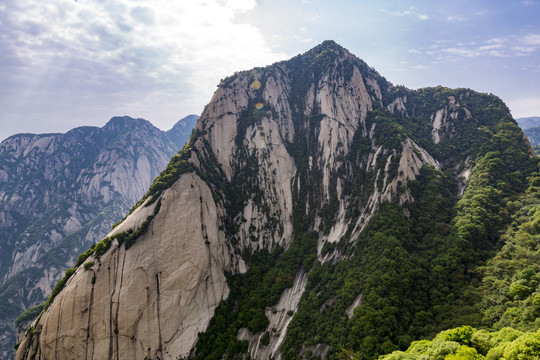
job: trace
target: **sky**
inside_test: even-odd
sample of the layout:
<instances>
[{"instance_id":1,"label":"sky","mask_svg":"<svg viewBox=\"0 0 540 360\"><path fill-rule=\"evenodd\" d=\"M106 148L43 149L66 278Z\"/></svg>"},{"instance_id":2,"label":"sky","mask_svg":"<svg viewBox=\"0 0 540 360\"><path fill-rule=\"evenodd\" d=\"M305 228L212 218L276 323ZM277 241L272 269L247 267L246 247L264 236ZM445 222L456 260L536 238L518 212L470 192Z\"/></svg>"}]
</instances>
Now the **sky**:
<instances>
[{"instance_id":1,"label":"sky","mask_svg":"<svg viewBox=\"0 0 540 360\"><path fill-rule=\"evenodd\" d=\"M168 130L176 121L189 114L200 114L214 92L219 81L235 72L284 60L310 49L325 40L334 40L373 67L390 82L413 89L429 86L465 87L499 96L506 102L515 118L540 115L540 0L458 0L450 1L428 0L332 0L147 0L1 0L0 10L0 140L17 133L65 132L75 127L84 125L103 126L111 117L127 115L144 118L163 130Z\"/></svg>"}]
</instances>

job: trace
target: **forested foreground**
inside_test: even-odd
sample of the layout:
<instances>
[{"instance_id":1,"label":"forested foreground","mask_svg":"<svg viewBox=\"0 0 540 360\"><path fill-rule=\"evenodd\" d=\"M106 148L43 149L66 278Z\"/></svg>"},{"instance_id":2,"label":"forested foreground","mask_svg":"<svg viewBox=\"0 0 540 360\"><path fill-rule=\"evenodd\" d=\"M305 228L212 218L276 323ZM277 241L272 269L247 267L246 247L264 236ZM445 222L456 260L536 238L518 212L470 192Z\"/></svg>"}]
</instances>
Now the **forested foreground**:
<instances>
[{"instance_id":1,"label":"forested foreground","mask_svg":"<svg viewBox=\"0 0 540 360\"><path fill-rule=\"evenodd\" d=\"M532 332L523 332L510 327L505 327L498 331L478 330L469 326L461 327L441 332L432 340L422 340L413 342L406 351L397 351L379 358L379 360L437 359L452 360L480 360L484 359L491 360L532 360L540 358L540 331ZM354 359L355 354L344 352L345 356Z\"/></svg>"}]
</instances>

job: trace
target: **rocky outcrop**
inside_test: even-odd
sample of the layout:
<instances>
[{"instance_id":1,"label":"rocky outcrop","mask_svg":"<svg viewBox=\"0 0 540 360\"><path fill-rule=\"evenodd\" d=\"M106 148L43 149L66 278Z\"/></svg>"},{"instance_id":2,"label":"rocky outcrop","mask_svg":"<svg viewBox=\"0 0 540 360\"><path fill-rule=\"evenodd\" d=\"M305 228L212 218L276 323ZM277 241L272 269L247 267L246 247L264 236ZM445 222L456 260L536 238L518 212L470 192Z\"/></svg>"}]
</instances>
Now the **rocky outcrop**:
<instances>
[{"instance_id":1,"label":"rocky outcrop","mask_svg":"<svg viewBox=\"0 0 540 360\"><path fill-rule=\"evenodd\" d=\"M229 256L230 250L224 247L224 233L218 228L218 212L207 185L197 175L185 174L160 197L161 211L156 215L147 232L129 250L115 242L110 250L88 267L81 266L61 294L56 297L53 306L40 318L44 325L35 340L40 345L35 349L37 358L71 359L78 358L100 359L113 358L175 358L188 355L199 332L203 331L219 302L228 295L228 291L223 270L239 271L241 259ZM126 222L116 228L110 235L139 227L147 214L154 212L157 201L150 206L138 208ZM156 247L154 241L159 241L160 246Z\"/></svg>"},{"instance_id":2,"label":"rocky outcrop","mask_svg":"<svg viewBox=\"0 0 540 360\"><path fill-rule=\"evenodd\" d=\"M448 104L444 107L437 110L431 117L433 129L432 130L432 135L434 143L437 144L440 142L442 137L453 137L456 133L456 123L459 121L466 121L472 118L471 112L466 108L462 108L454 96L448 96ZM466 94L463 96L467 97L471 95Z\"/></svg>"},{"instance_id":3,"label":"rocky outcrop","mask_svg":"<svg viewBox=\"0 0 540 360\"><path fill-rule=\"evenodd\" d=\"M266 359L271 358L277 359L281 358L281 354L280 350L286 335L287 328L293 317L306 286L307 280L307 274L302 270L296 274L292 287L284 291L278 303L273 307L265 310L266 315L269 320L268 328L270 332L262 332L258 334L251 334L247 328L240 329L237 336L241 340L247 340L249 344L248 352L252 358ZM267 344L263 344L262 338L267 335L269 339Z\"/></svg>"},{"instance_id":4,"label":"rocky outcrop","mask_svg":"<svg viewBox=\"0 0 540 360\"><path fill-rule=\"evenodd\" d=\"M435 93L396 89L374 70L334 42L325 42L306 53L266 68L238 73L222 82L202 114L188 143L156 180L135 210L100 243L67 281L65 286L23 337L17 352L17 359L114 358L118 359L147 358L173 359L197 355L202 350L196 346L199 335L213 326L222 326L229 314L212 319L219 303L231 296L231 286L237 286L236 296L248 296L235 276L249 272L257 254L290 249L307 233L315 234L317 250L292 273L282 274L280 281L289 284L272 305L259 308L261 320L239 327L227 341L228 351L244 351L253 359L280 358L289 327L308 287L310 264L317 258L320 263L338 263L352 254L349 250L371 219L386 202L402 205L403 215L410 216L406 206L416 200L409 184L417 184L423 169L469 164L469 149L449 156L442 140L462 141L459 129L476 121L468 107L460 105L456 99L464 102L475 94L461 91L447 97L443 108L432 99L444 90ZM338 315L350 320L366 300L357 288ZM325 356L332 349L328 343L310 344L299 347L301 353ZM331 297L318 309L321 313L338 302ZM232 300L230 312L238 312L241 305L237 298ZM97 250L112 242L111 246L104 254ZM455 166L456 179L464 166ZM316 297L328 290L321 288Z\"/></svg>"},{"instance_id":5,"label":"rocky outcrop","mask_svg":"<svg viewBox=\"0 0 540 360\"><path fill-rule=\"evenodd\" d=\"M1 341L2 358L10 357L15 339L14 319L24 310L45 300L66 268L73 264L78 254L103 237L110 229L112 223L119 220L144 193L172 156L183 146L181 133L175 134L175 142L168 135L145 120L126 117L117 117L110 120L103 128L91 127L76 128L65 134L53 134L39 135L25 134L12 136L0 144L0 165L2 177L0 184L0 231L3 235L1 240L3 249L0 264L2 280L0 302L3 323ZM182 120L175 127L189 126L189 122Z\"/></svg>"}]
</instances>

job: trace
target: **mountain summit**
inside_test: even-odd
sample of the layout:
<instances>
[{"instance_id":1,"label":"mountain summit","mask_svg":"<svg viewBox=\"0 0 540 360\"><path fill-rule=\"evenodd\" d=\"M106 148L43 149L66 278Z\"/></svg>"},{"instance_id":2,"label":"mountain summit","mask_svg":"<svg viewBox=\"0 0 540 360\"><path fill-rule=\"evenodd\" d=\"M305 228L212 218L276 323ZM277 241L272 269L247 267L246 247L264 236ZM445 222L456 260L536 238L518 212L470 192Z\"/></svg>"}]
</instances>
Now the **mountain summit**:
<instances>
[{"instance_id":1,"label":"mountain summit","mask_svg":"<svg viewBox=\"0 0 540 360\"><path fill-rule=\"evenodd\" d=\"M513 214L506 204L520 201L537 167L522 133L499 98L467 89L428 88L415 91L394 86L373 69L333 41L327 41L308 52L272 66L241 72L223 80L199 119L187 145L170 162L126 218L98 244L81 255L74 266L57 285L39 317L26 332L18 346L16 359L109 359L246 358L261 359L336 358L342 350L364 360L408 346L411 341L454 325L499 321L505 308L490 312L488 303L480 312L480 298L471 288L483 280L476 268L497 251Z\"/></svg>"}]
</instances>

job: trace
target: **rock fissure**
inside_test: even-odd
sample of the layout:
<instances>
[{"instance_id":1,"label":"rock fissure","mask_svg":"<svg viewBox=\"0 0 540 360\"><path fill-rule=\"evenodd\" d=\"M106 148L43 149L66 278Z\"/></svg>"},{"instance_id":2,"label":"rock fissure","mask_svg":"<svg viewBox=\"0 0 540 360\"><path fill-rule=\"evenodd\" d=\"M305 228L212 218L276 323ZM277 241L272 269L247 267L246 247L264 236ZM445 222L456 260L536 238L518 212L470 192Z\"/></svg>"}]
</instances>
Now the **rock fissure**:
<instances>
[{"instance_id":1,"label":"rock fissure","mask_svg":"<svg viewBox=\"0 0 540 360\"><path fill-rule=\"evenodd\" d=\"M54 344L54 356L57 357L58 355L58 349L59 343L61 340L60 333L62 317L62 312L59 311L57 315L57 319L56 336L57 334ZM63 300L63 298L60 302L60 306L62 306ZM40 345L36 344L36 347Z\"/></svg>"},{"instance_id":2,"label":"rock fissure","mask_svg":"<svg viewBox=\"0 0 540 360\"><path fill-rule=\"evenodd\" d=\"M124 276L124 272L126 257L126 252L125 250L121 253L123 254L122 259L122 263L120 273L120 279L118 289L117 300L117 304L115 312L115 318L114 322L115 326L115 340L117 360L119 360L120 356L119 333L119 317L121 302L121 297L122 287ZM117 251L120 255L121 251Z\"/></svg>"},{"instance_id":3,"label":"rock fissure","mask_svg":"<svg viewBox=\"0 0 540 360\"><path fill-rule=\"evenodd\" d=\"M156 289L156 294L157 298L156 303L156 310L157 326L158 330L159 346L157 350L159 355L163 358L163 339L162 335L161 318L161 299L160 286L159 273L155 275Z\"/></svg>"},{"instance_id":4,"label":"rock fissure","mask_svg":"<svg viewBox=\"0 0 540 360\"><path fill-rule=\"evenodd\" d=\"M91 288L90 299L88 305L88 318L86 330L86 337L85 356L85 360L91 359L93 352L92 348L89 356L90 341L93 348L93 339L91 339L92 314L93 307L94 303L95 283L95 271L91 270L93 275L91 281L92 283Z\"/></svg>"}]
</instances>

